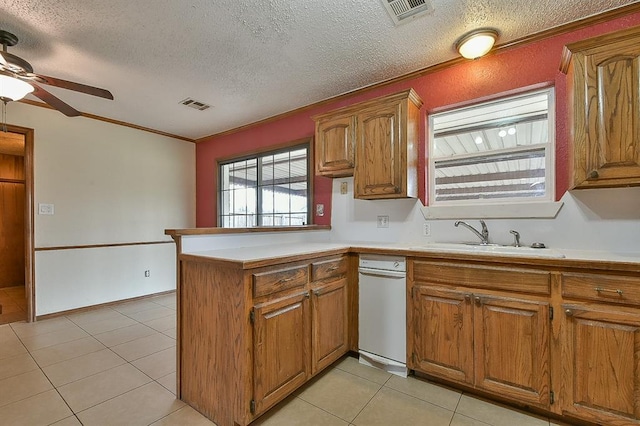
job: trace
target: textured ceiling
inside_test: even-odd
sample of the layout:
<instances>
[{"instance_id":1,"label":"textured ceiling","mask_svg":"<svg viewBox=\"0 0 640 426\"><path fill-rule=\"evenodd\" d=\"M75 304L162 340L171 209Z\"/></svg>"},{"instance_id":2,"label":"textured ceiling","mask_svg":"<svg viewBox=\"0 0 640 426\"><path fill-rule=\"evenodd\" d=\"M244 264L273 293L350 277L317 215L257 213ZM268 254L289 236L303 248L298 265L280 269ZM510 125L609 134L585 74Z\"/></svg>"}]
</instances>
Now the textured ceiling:
<instances>
[{"instance_id":1,"label":"textured ceiling","mask_svg":"<svg viewBox=\"0 0 640 426\"><path fill-rule=\"evenodd\" d=\"M494 27L500 31L500 44L635 1L609 0L432 0L434 12L395 28L380 0L329 0L313 1L273 0L38 0L3 0L0 4L0 29L15 33L21 41L10 52L30 62L35 72L108 89L114 94L114 102L54 88L50 91L81 111L194 139L224 131L454 58L453 42L463 33L479 27ZM178 103L188 97L210 104L212 108L200 112ZM10 104L7 112L10 123Z\"/></svg>"}]
</instances>

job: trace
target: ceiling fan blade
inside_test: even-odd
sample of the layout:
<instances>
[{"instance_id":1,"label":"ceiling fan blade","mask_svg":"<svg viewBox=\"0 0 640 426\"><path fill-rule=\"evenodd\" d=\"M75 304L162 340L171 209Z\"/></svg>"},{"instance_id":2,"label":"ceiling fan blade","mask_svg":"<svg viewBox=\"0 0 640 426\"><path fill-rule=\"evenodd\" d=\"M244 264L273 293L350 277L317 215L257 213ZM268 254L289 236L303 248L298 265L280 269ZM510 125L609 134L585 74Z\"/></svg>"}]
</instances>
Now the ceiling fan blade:
<instances>
[{"instance_id":1,"label":"ceiling fan blade","mask_svg":"<svg viewBox=\"0 0 640 426\"><path fill-rule=\"evenodd\" d=\"M52 77L36 74L32 74L38 82L49 85L79 92L95 96L111 100L114 99L113 95L107 90L74 82L64 80Z\"/></svg>"},{"instance_id":2,"label":"ceiling fan blade","mask_svg":"<svg viewBox=\"0 0 640 426\"><path fill-rule=\"evenodd\" d=\"M49 105L67 116L72 117L81 116L81 113L55 96L36 84L32 82L29 83L34 87L34 92L31 93Z\"/></svg>"},{"instance_id":3,"label":"ceiling fan blade","mask_svg":"<svg viewBox=\"0 0 640 426\"><path fill-rule=\"evenodd\" d=\"M0 65L7 65L7 62L3 55L3 54L0 50Z\"/></svg>"}]
</instances>

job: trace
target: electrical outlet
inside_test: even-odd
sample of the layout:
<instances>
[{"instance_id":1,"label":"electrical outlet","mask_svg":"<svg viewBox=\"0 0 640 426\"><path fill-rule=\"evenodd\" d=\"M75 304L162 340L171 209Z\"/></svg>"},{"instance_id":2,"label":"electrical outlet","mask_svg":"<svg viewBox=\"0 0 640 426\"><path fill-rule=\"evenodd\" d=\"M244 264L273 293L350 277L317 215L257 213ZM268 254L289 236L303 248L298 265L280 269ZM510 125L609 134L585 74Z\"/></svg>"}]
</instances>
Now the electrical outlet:
<instances>
[{"instance_id":1,"label":"electrical outlet","mask_svg":"<svg viewBox=\"0 0 640 426\"><path fill-rule=\"evenodd\" d=\"M348 184L345 180L344 182L341 182L340 187L340 194L345 195L343 194L347 194L348 190Z\"/></svg>"},{"instance_id":2,"label":"electrical outlet","mask_svg":"<svg viewBox=\"0 0 640 426\"><path fill-rule=\"evenodd\" d=\"M150 277L150 270L145 270L144 272L144 276L147 278Z\"/></svg>"},{"instance_id":3,"label":"electrical outlet","mask_svg":"<svg viewBox=\"0 0 640 426\"><path fill-rule=\"evenodd\" d=\"M377 216L377 227L380 228L388 228L389 226L389 216L387 215L380 215L382 216Z\"/></svg>"},{"instance_id":4,"label":"electrical outlet","mask_svg":"<svg viewBox=\"0 0 640 426\"><path fill-rule=\"evenodd\" d=\"M430 223L424 223L423 226L423 236L428 237L431 235Z\"/></svg>"}]
</instances>

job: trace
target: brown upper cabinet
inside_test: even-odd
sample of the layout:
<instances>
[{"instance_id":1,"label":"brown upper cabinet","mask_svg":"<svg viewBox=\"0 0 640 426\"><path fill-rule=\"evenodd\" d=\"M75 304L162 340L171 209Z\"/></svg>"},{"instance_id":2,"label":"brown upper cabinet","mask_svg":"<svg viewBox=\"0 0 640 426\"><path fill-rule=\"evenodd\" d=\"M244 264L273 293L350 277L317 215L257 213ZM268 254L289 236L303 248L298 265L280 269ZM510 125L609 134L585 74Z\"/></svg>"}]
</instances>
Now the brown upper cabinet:
<instances>
[{"instance_id":1,"label":"brown upper cabinet","mask_svg":"<svg viewBox=\"0 0 640 426\"><path fill-rule=\"evenodd\" d=\"M640 26L626 30L612 33L566 45L560 70L568 74L568 85L570 93L570 108L572 155L573 159L572 188L583 188L640 185Z\"/></svg>"},{"instance_id":2,"label":"brown upper cabinet","mask_svg":"<svg viewBox=\"0 0 640 426\"><path fill-rule=\"evenodd\" d=\"M351 112L345 113L331 113L316 118L315 142L316 174L331 177L337 177L352 176L354 171L355 157L355 117Z\"/></svg>"},{"instance_id":3,"label":"brown upper cabinet","mask_svg":"<svg viewBox=\"0 0 640 426\"><path fill-rule=\"evenodd\" d=\"M314 117L316 121L316 173L333 177L354 175L355 198L368 199L403 198L417 197L417 155L419 139L420 109L423 103L413 88L405 91L357 104Z\"/></svg>"}]
</instances>

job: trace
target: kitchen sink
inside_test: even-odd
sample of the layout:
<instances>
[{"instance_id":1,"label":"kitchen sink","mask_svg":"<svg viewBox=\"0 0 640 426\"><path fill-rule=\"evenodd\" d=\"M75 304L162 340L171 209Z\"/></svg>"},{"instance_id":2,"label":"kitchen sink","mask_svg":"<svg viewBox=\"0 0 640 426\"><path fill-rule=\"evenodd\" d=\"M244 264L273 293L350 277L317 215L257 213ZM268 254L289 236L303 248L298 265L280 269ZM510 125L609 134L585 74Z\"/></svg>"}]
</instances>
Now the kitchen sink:
<instances>
[{"instance_id":1,"label":"kitchen sink","mask_svg":"<svg viewBox=\"0 0 640 426\"><path fill-rule=\"evenodd\" d=\"M535 248L523 246L519 247L494 244L485 245L469 243L427 243L423 245L410 247L411 250L421 251L444 252L452 252L468 254L496 255L507 256L518 256L548 258L565 258L564 254L552 249L544 248Z\"/></svg>"}]
</instances>

